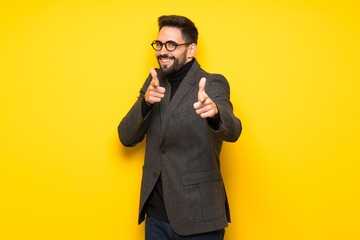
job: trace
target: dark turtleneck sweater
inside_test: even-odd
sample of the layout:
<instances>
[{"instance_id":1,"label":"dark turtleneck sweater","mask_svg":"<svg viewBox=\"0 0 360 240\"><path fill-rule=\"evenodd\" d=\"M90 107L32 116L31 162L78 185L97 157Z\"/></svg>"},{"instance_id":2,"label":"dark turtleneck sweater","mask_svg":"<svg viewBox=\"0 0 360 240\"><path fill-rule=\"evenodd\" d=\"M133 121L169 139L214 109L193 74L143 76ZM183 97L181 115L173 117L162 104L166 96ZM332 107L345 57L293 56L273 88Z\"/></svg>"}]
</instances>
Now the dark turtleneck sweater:
<instances>
[{"instance_id":1,"label":"dark turtleneck sweater","mask_svg":"<svg viewBox=\"0 0 360 240\"><path fill-rule=\"evenodd\" d=\"M145 211L147 215L151 217L162 221L169 222L165 207L164 200L162 182L161 175L157 181L157 182L148 199L145 207ZM169 82L171 87L170 100L171 100L181 83L184 78L194 63L195 59L194 59L184 65L179 71L173 74L166 75L166 78ZM217 129L220 123L220 119L219 114L213 118L207 120L212 128ZM142 112L143 118L151 111L152 105L149 106L145 101L144 97L142 104Z\"/></svg>"}]
</instances>

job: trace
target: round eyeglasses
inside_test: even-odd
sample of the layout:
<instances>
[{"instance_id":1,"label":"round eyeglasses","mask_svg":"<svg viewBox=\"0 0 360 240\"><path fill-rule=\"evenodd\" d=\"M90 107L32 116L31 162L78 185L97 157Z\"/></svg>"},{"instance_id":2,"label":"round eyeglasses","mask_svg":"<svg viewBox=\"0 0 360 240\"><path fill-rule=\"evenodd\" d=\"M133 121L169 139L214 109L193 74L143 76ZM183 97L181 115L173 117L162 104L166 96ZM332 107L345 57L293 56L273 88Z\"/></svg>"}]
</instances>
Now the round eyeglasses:
<instances>
[{"instance_id":1,"label":"round eyeglasses","mask_svg":"<svg viewBox=\"0 0 360 240\"><path fill-rule=\"evenodd\" d=\"M160 51L164 45L168 51L174 51L178 46L185 45L190 45L187 43L183 43L179 44L173 41L167 41L164 43L158 40L154 40L151 44L154 50L159 51Z\"/></svg>"}]
</instances>

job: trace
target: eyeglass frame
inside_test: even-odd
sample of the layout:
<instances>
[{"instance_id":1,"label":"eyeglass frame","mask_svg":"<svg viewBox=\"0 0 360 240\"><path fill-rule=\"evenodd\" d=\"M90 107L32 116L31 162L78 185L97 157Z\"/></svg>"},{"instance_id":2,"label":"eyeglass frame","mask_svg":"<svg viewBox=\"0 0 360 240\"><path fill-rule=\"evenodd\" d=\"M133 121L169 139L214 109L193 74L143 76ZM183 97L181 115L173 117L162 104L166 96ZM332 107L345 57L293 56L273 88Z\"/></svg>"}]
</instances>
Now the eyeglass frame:
<instances>
[{"instance_id":1,"label":"eyeglass frame","mask_svg":"<svg viewBox=\"0 0 360 240\"><path fill-rule=\"evenodd\" d=\"M166 50L170 52L174 51L178 48L177 47L184 45L190 45L190 43L180 43L182 44L176 43L177 42L171 40L167 41L164 43L158 40L155 40L150 44L155 51L161 51L164 45L166 49ZM175 47L174 49L170 50L167 48L167 44L170 43L174 45ZM153 46L156 44L158 44L162 47L159 49L157 49Z\"/></svg>"}]
</instances>

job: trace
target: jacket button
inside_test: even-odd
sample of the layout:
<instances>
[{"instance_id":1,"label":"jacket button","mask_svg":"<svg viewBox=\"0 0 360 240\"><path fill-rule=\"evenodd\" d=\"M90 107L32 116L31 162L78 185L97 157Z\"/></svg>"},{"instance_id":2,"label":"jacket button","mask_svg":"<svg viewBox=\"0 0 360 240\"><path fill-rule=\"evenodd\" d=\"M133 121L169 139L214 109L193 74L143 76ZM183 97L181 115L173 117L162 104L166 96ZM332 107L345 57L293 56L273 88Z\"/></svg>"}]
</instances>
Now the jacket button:
<instances>
[{"instance_id":1,"label":"jacket button","mask_svg":"<svg viewBox=\"0 0 360 240\"><path fill-rule=\"evenodd\" d=\"M156 172L153 173L154 178L157 178L158 177L158 173Z\"/></svg>"}]
</instances>

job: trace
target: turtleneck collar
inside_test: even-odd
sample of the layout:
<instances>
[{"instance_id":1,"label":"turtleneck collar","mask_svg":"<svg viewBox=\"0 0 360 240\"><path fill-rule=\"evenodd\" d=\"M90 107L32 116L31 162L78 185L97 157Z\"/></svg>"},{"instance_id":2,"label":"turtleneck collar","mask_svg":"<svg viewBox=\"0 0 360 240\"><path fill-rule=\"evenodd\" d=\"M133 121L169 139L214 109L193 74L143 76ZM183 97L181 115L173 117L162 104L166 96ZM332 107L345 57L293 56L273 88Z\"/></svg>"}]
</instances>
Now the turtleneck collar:
<instances>
[{"instance_id":1,"label":"turtleneck collar","mask_svg":"<svg viewBox=\"0 0 360 240\"><path fill-rule=\"evenodd\" d=\"M169 82L171 86L171 99L175 93L180 85L182 81L192 66L195 61L195 58L193 58L190 62L186 63L178 72L172 74L166 75L166 77Z\"/></svg>"},{"instance_id":2,"label":"turtleneck collar","mask_svg":"<svg viewBox=\"0 0 360 240\"><path fill-rule=\"evenodd\" d=\"M172 74L166 75L166 78L171 82L172 79L175 79L181 77L181 76L184 77L188 71L189 71L195 60L195 58L192 59L192 60L188 62L178 71Z\"/></svg>"}]
</instances>

